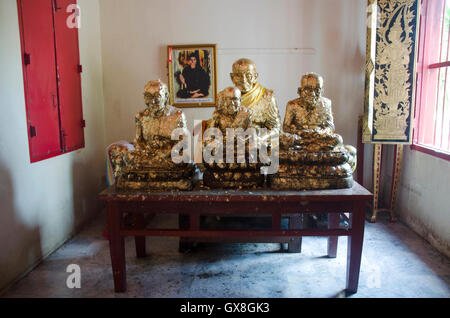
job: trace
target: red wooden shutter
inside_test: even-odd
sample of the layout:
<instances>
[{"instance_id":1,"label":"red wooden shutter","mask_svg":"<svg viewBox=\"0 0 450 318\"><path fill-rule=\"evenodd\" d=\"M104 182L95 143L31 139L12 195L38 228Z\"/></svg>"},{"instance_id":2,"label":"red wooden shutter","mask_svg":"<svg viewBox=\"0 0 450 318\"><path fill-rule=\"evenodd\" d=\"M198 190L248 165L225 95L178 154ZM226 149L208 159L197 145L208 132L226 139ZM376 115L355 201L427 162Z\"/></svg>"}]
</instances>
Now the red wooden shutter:
<instances>
[{"instance_id":1,"label":"red wooden shutter","mask_svg":"<svg viewBox=\"0 0 450 318\"><path fill-rule=\"evenodd\" d=\"M78 41L78 28L70 28L67 22L73 22L72 19L74 12L68 12L69 5L78 3L76 0L56 0L55 23L55 35L57 58L59 98L61 117L61 124L63 147L63 152L69 152L84 147L84 125L82 109L81 74Z\"/></svg>"},{"instance_id":2,"label":"red wooden shutter","mask_svg":"<svg viewBox=\"0 0 450 318\"><path fill-rule=\"evenodd\" d=\"M39 161L56 155L61 152L58 101L56 79L55 50L53 26L52 0L20 0L19 5L19 21L21 25L24 79L25 87L25 98L26 104L30 154L31 162Z\"/></svg>"}]
</instances>

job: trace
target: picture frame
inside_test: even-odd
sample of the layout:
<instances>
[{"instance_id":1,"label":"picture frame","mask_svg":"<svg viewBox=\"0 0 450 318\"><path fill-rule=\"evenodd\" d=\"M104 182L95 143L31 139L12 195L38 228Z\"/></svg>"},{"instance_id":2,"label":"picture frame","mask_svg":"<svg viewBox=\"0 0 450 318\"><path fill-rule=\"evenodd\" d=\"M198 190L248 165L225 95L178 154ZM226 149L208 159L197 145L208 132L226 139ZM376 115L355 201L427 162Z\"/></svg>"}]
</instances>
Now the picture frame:
<instances>
[{"instance_id":1,"label":"picture frame","mask_svg":"<svg viewBox=\"0 0 450 318\"><path fill-rule=\"evenodd\" d=\"M171 105L181 108L198 107L215 107L217 94L217 44L196 44L192 45L168 45L168 69L170 100Z\"/></svg>"}]
</instances>

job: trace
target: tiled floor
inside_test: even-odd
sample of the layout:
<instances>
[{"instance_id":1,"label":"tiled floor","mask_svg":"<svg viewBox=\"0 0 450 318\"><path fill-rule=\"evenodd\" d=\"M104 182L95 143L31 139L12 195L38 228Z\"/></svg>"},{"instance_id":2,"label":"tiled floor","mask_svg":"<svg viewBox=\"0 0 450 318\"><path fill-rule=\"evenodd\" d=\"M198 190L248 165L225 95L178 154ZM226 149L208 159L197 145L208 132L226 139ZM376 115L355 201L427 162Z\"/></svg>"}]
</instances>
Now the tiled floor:
<instances>
[{"instance_id":1,"label":"tiled floor","mask_svg":"<svg viewBox=\"0 0 450 318\"><path fill-rule=\"evenodd\" d=\"M346 238L340 238L337 259L326 258L327 238L304 238L302 254L281 253L279 244L210 244L193 253L185 254L178 253L178 238L147 238L147 258L135 259L134 240L126 239L128 292L121 294L114 294L108 243L101 235L105 224L104 218L100 217L73 239L53 254L38 267L10 289L3 297L216 297L234 298L239 297L265 297L343 297L345 285L346 257ZM351 297L450 297L450 260L435 250L425 241L401 223L393 224L382 218L375 224L366 223L366 229L359 292ZM69 289L65 283L69 275L66 270L71 263L81 267L81 289ZM172 217L164 219L155 218L152 223L177 225L177 218Z\"/></svg>"}]
</instances>

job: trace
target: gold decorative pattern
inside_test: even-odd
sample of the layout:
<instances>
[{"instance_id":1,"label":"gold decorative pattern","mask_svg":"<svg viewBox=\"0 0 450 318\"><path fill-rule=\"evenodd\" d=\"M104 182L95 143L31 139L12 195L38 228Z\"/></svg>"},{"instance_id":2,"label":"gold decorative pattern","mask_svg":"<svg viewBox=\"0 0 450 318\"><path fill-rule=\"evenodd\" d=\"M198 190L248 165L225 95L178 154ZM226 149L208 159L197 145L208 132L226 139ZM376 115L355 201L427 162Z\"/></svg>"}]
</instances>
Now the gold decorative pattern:
<instances>
[{"instance_id":1,"label":"gold decorative pattern","mask_svg":"<svg viewBox=\"0 0 450 318\"><path fill-rule=\"evenodd\" d=\"M362 121L363 132L362 133L362 139L363 143L371 143L372 139L373 117L373 100L374 92L375 70L375 64L376 42L377 20L377 7L376 0L367 0L367 29L366 52L366 61L365 68L366 72L365 91L365 100L364 115Z\"/></svg>"},{"instance_id":2,"label":"gold decorative pattern","mask_svg":"<svg viewBox=\"0 0 450 318\"><path fill-rule=\"evenodd\" d=\"M374 188L373 193L374 191L373 206L373 212L371 220L372 223L376 223L377 213L380 212L379 205L380 181L381 177L381 169L382 151L382 147L384 147L380 144L375 144L374 147L374 155L373 160L374 164L373 169L373 176Z\"/></svg>"},{"instance_id":3,"label":"gold decorative pattern","mask_svg":"<svg viewBox=\"0 0 450 318\"><path fill-rule=\"evenodd\" d=\"M411 116L414 97L414 81L416 37L418 4L416 0L378 0L378 20L375 68L375 76L373 110L373 119L372 142L379 143L411 143L412 138L411 134L412 126Z\"/></svg>"},{"instance_id":4,"label":"gold decorative pattern","mask_svg":"<svg viewBox=\"0 0 450 318\"><path fill-rule=\"evenodd\" d=\"M395 203L397 196L398 189L398 185L400 181L400 176L402 167L403 155L403 145L397 145L395 150L396 150L394 165L393 175L392 182L392 189L390 206L391 220L391 221L395 222L396 221L395 212L394 214L395 207Z\"/></svg>"}]
</instances>

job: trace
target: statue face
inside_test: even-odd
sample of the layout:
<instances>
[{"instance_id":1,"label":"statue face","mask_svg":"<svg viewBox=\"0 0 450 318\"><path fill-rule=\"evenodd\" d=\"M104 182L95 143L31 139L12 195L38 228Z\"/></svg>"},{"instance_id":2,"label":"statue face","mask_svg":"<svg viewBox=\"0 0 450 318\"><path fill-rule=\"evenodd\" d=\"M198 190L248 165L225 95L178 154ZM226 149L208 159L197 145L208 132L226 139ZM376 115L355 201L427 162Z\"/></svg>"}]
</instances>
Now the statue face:
<instances>
[{"instance_id":1,"label":"statue face","mask_svg":"<svg viewBox=\"0 0 450 318\"><path fill-rule=\"evenodd\" d=\"M219 93L218 100L218 104L217 109L218 109L220 113L227 115L231 115L235 114L238 110L241 104L241 95L240 91L235 88L231 87L230 87Z\"/></svg>"},{"instance_id":2,"label":"statue face","mask_svg":"<svg viewBox=\"0 0 450 318\"><path fill-rule=\"evenodd\" d=\"M153 94L149 93L145 93L144 96L145 102L148 107L152 108L154 107L159 108L165 106L166 102L165 100L165 96L163 94L157 93Z\"/></svg>"},{"instance_id":3,"label":"statue face","mask_svg":"<svg viewBox=\"0 0 450 318\"><path fill-rule=\"evenodd\" d=\"M150 81L145 88L144 99L146 104L152 112L163 110L166 106L168 101L168 91L167 87L162 82L156 81Z\"/></svg>"},{"instance_id":4,"label":"statue face","mask_svg":"<svg viewBox=\"0 0 450 318\"><path fill-rule=\"evenodd\" d=\"M319 100L321 96L322 89L318 87L317 87L306 86L299 89L299 94L303 101L304 100L306 103L311 104L316 104Z\"/></svg>"},{"instance_id":5,"label":"statue face","mask_svg":"<svg viewBox=\"0 0 450 318\"><path fill-rule=\"evenodd\" d=\"M300 96L303 100L309 104L316 104L319 100L321 96L323 87L323 79L319 75L313 74L308 74L303 77L301 83L302 87L300 88L298 92Z\"/></svg>"},{"instance_id":6,"label":"statue face","mask_svg":"<svg viewBox=\"0 0 450 318\"><path fill-rule=\"evenodd\" d=\"M246 93L252 89L257 82L258 75L256 72L256 68L253 62L246 60L240 60L233 65L233 73L230 74L233 83L242 93Z\"/></svg>"}]
</instances>

